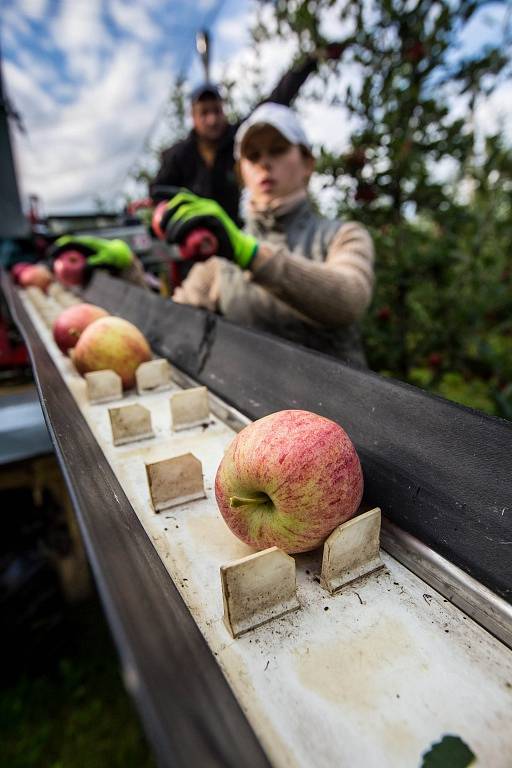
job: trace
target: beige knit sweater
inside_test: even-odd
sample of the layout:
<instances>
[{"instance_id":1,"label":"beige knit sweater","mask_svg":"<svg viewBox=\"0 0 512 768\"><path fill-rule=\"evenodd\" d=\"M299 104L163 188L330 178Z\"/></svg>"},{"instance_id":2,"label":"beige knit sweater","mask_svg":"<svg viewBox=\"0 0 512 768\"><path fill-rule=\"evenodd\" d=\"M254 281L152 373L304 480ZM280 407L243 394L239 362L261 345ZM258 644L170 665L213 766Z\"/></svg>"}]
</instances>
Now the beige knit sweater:
<instances>
[{"instance_id":1,"label":"beige knit sweater","mask_svg":"<svg viewBox=\"0 0 512 768\"><path fill-rule=\"evenodd\" d=\"M314 327L333 328L347 327L362 317L371 301L374 283L374 249L372 240L366 229L359 223L349 222L340 225L336 232L336 223L330 223L313 212L305 191L279 203L271 210L257 211L253 205L249 207L247 230L259 240L260 246L250 270L244 272L231 262L222 263L217 306L223 314L234 321L257 326L265 323L279 333L279 326L298 320ZM294 243L293 252L288 247L289 241Z\"/></svg>"},{"instance_id":2,"label":"beige knit sweater","mask_svg":"<svg viewBox=\"0 0 512 768\"><path fill-rule=\"evenodd\" d=\"M252 278L255 283L263 287L290 307L298 311L311 322L329 327L335 327L347 325L359 319L365 312L371 300L374 282L374 249L371 237L363 226L355 222L349 222L342 225L332 239L323 263L296 256L285 247L276 246L263 242L252 269Z\"/></svg>"}]
</instances>

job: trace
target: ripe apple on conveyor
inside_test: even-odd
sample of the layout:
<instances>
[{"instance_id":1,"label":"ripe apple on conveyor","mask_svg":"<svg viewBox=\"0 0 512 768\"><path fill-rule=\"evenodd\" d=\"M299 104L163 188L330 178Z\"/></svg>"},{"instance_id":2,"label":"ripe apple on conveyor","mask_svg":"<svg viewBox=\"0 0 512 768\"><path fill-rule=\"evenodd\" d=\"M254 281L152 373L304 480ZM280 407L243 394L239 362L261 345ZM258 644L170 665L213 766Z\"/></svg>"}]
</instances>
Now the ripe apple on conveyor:
<instances>
[{"instance_id":1,"label":"ripe apple on conveyor","mask_svg":"<svg viewBox=\"0 0 512 768\"><path fill-rule=\"evenodd\" d=\"M55 322L53 328L53 335L56 343L63 353L66 354L68 350L75 346L86 327L96 320L102 317L107 317L109 313L97 306L87 303L82 303L68 307L60 313Z\"/></svg>"},{"instance_id":2,"label":"ripe apple on conveyor","mask_svg":"<svg viewBox=\"0 0 512 768\"><path fill-rule=\"evenodd\" d=\"M221 513L232 532L244 542L258 549L277 546L289 553L299 553L317 548L337 526L356 514L363 494L363 475L358 455L350 439L341 426L325 417L303 410L284 410L267 416L244 428L234 439L219 465L215 482L216 499Z\"/></svg>"},{"instance_id":3,"label":"ripe apple on conveyor","mask_svg":"<svg viewBox=\"0 0 512 768\"><path fill-rule=\"evenodd\" d=\"M78 371L83 373L109 369L114 371L122 378L123 388L127 389L133 387L135 383L135 371L141 363L149 361L152 357L151 350L147 341L141 332L131 323L119 317L108 316L96 320L86 327L79 339L75 347L71 350L70 355Z\"/></svg>"},{"instance_id":4,"label":"ripe apple on conveyor","mask_svg":"<svg viewBox=\"0 0 512 768\"><path fill-rule=\"evenodd\" d=\"M38 287L45 292L53 281L53 277L51 271L45 266L41 264L33 264L35 265L25 266L19 275L18 281L21 286L25 288L33 286Z\"/></svg>"},{"instance_id":5,"label":"ripe apple on conveyor","mask_svg":"<svg viewBox=\"0 0 512 768\"><path fill-rule=\"evenodd\" d=\"M18 262L11 267L11 274L15 282L18 283L22 272L26 267L33 266L33 264L28 262Z\"/></svg>"},{"instance_id":6,"label":"ripe apple on conveyor","mask_svg":"<svg viewBox=\"0 0 512 768\"><path fill-rule=\"evenodd\" d=\"M87 262L86 258L81 252L71 249L61 253L55 260L53 266L54 273L58 281L65 287L78 286L84 282L84 278Z\"/></svg>"}]
</instances>

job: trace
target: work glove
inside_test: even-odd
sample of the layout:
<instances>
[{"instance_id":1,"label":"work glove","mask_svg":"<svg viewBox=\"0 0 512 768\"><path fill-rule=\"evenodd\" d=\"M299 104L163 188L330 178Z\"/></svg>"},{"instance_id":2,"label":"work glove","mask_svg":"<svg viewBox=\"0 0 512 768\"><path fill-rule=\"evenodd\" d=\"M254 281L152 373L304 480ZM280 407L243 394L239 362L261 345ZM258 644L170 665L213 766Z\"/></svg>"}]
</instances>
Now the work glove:
<instances>
[{"instance_id":1,"label":"work glove","mask_svg":"<svg viewBox=\"0 0 512 768\"><path fill-rule=\"evenodd\" d=\"M82 253L87 259L87 264L92 267L104 267L123 270L131 266L134 260L134 256L128 244L122 240L118 239L109 240L92 236L81 235L75 236L66 234L55 241L52 251L52 256L56 257L66 250L76 250Z\"/></svg>"},{"instance_id":2,"label":"work glove","mask_svg":"<svg viewBox=\"0 0 512 768\"><path fill-rule=\"evenodd\" d=\"M165 231L167 243L181 243L190 232L199 228L204 228L209 230L217 236L219 243L219 255L234 262L243 269L247 269L258 251L259 243L253 236L243 233L219 204L213 200L199 197L183 189L167 202L167 210L162 217L160 226Z\"/></svg>"},{"instance_id":3,"label":"work glove","mask_svg":"<svg viewBox=\"0 0 512 768\"><path fill-rule=\"evenodd\" d=\"M217 311L220 294L220 277L222 260L216 257L212 257L205 261L196 263L192 268L181 286L175 288L172 297L174 302L205 308L211 311Z\"/></svg>"}]
</instances>

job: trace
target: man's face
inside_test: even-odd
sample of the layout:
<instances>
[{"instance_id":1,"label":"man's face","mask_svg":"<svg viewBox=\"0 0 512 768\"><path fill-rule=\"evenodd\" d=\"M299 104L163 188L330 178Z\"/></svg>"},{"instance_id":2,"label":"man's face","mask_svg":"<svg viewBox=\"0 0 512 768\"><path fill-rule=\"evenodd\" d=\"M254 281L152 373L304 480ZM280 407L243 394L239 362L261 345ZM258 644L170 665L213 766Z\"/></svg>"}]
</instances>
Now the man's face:
<instances>
[{"instance_id":1,"label":"man's face","mask_svg":"<svg viewBox=\"0 0 512 768\"><path fill-rule=\"evenodd\" d=\"M225 129L227 122L223 109L223 104L220 99L212 98L208 98L195 102L192 107L192 114L194 129L199 137L207 141L217 141L222 135Z\"/></svg>"}]
</instances>

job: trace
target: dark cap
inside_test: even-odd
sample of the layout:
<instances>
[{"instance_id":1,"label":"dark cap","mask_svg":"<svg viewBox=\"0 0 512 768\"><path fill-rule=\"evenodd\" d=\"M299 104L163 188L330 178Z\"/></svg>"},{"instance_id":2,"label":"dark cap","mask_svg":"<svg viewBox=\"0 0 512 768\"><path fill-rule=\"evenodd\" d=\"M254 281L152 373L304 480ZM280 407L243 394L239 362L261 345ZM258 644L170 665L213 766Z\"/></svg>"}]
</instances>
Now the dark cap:
<instances>
[{"instance_id":1,"label":"dark cap","mask_svg":"<svg viewBox=\"0 0 512 768\"><path fill-rule=\"evenodd\" d=\"M206 82L196 87L192 92L190 96L191 103L193 104L200 100L204 96L210 96L215 99L222 100L222 98L218 86L210 82Z\"/></svg>"}]
</instances>

